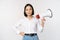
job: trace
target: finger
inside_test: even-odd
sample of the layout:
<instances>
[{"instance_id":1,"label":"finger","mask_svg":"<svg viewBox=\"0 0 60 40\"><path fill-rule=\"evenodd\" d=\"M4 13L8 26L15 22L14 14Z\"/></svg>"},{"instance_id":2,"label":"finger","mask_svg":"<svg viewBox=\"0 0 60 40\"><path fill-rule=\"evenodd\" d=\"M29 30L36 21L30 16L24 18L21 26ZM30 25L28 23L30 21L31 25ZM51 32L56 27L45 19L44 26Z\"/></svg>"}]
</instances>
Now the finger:
<instances>
[{"instance_id":1,"label":"finger","mask_svg":"<svg viewBox=\"0 0 60 40\"><path fill-rule=\"evenodd\" d=\"M43 20L46 21L46 20L43 16Z\"/></svg>"}]
</instances>

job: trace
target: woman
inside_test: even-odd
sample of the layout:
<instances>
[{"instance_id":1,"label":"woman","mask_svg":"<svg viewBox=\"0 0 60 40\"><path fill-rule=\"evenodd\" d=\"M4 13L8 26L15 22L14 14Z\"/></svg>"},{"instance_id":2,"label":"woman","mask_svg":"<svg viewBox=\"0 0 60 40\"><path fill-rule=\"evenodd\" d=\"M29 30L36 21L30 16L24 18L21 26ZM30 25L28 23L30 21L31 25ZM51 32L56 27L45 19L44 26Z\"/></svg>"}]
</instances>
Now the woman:
<instances>
[{"instance_id":1,"label":"woman","mask_svg":"<svg viewBox=\"0 0 60 40\"><path fill-rule=\"evenodd\" d=\"M30 4L26 4L24 8L24 18L19 20L19 21L16 26L17 32L17 34L21 35L22 37L23 35L23 40L39 40L38 36L37 35L37 30L41 31L42 30L44 26L44 21L46 20L43 18L40 23L40 19L39 21L37 17L36 19L33 15L34 15L34 9L32 5ZM20 31L19 28L20 27L21 27L22 25L25 30L24 31Z\"/></svg>"}]
</instances>

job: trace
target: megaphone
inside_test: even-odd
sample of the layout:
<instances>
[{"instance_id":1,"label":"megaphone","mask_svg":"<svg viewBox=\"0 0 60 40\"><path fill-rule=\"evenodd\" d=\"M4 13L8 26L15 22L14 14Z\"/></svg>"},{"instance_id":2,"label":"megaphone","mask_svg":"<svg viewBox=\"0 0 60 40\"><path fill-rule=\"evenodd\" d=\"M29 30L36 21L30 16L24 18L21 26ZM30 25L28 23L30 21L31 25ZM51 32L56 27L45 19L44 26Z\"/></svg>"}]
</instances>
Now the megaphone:
<instances>
[{"instance_id":1,"label":"megaphone","mask_svg":"<svg viewBox=\"0 0 60 40\"><path fill-rule=\"evenodd\" d=\"M43 18L47 17L52 18L53 17L53 13L51 9L47 9L46 11L42 13L42 16L39 14L36 15L36 18L39 19L45 17Z\"/></svg>"},{"instance_id":2,"label":"megaphone","mask_svg":"<svg viewBox=\"0 0 60 40\"><path fill-rule=\"evenodd\" d=\"M47 9L43 15L43 17L47 17L52 18L53 17L53 13L51 9Z\"/></svg>"},{"instance_id":3,"label":"megaphone","mask_svg":"<svg viewBox=\"0 0 60 40\"><path fill-rule=\"evenodd\" d=\"M53 13L51 9L47 9L44 13L41 14L43 15L37 14L36 17L38 20L42 19L46 17L51 18L53 17ZM42 33L44 28L41 30Z\"/></svg>"}]
</instances>

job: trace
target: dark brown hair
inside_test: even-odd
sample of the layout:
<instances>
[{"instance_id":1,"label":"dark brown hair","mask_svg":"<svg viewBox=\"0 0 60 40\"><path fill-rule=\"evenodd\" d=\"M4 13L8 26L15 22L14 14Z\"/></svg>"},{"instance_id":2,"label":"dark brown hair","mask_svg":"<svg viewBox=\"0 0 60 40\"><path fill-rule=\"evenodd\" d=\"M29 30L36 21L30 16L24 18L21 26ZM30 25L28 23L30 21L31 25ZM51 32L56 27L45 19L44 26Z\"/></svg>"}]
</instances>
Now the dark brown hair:
<instances>
[{"instance_id":1,"label":"dark brown hair","mask_svg":"<svg viewBox=\"0 0 60 40\"><path fill-rule=\"evenodd\" d=\"M24 8L24 16L27 17L27 15L25 11L27 6L30 6L32 9L32 15L34 15L34 9L32 5L30 4L26 4Z\"/></svg>"}]
</instances>

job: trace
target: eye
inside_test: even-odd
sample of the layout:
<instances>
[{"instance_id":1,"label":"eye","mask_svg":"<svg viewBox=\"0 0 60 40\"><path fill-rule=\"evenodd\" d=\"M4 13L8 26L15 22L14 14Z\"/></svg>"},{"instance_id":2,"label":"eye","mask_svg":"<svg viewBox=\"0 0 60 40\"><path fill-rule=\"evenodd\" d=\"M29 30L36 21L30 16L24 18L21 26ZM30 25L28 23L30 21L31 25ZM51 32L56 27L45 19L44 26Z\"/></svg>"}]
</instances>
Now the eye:
<instances>
[{"instance_id":1,"label":"eye","mask_svg":"<svg viewBox=\"0 0 60 40\"><path fill-rule=\"evenodd\" d=\"M28 9L25 10L28 11Z\"/></svg>"},{"instance_id":2,"label":"eye","mask_svg":"<svg viewBox=\"0 0 60 40\"><path fill-rule=\"evenodd\" d=\"M29 9L32 10L32 8Z\"/></svg>"}]
</instances>

